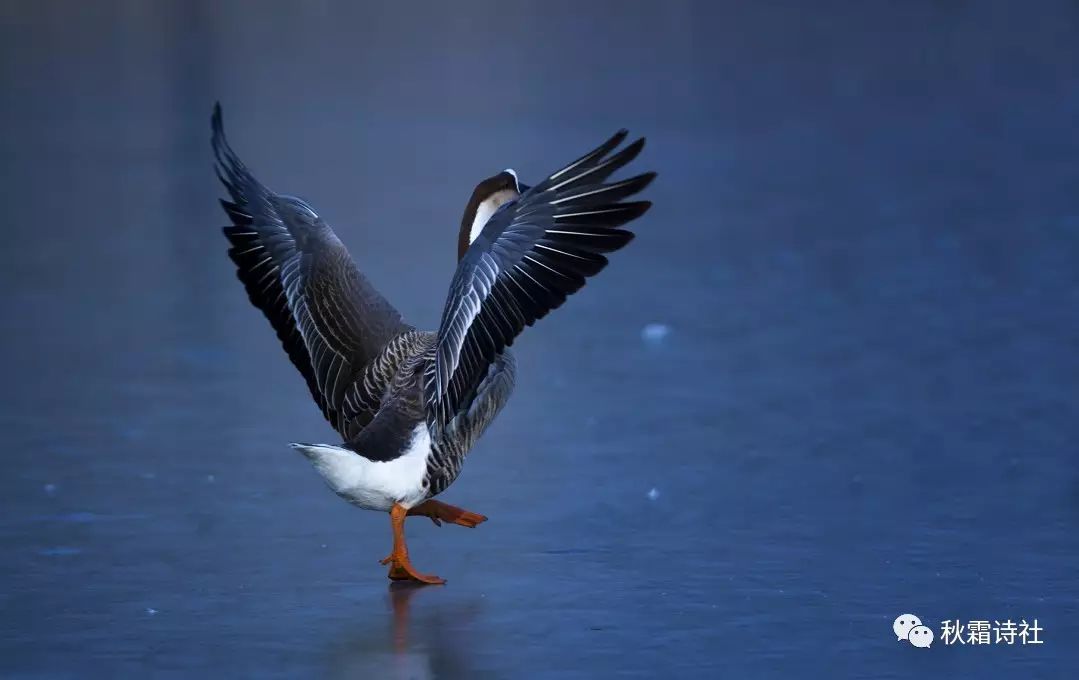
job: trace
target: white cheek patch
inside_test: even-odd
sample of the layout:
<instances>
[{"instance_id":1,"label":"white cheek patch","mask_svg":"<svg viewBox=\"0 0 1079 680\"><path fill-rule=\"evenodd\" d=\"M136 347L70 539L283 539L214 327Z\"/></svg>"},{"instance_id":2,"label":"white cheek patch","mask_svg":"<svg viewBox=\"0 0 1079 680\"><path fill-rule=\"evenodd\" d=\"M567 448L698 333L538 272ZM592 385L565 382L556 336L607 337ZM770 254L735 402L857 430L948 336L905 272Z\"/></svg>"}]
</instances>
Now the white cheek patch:
<instances>
[{"instance_id":1,"label":"white cheek patch","mask_svg":"<svg viewBox=\"0 0 1079 680\"><path fill-rule=\"evenodd\" d=\"M506 189L494 193L492 196L480 203L476 210L476 214L470 229L469 238L469 244L473 243L482 231L487 222L502 205L518 197L519 193L513 190Z\"/></svg>"}]
</instances>

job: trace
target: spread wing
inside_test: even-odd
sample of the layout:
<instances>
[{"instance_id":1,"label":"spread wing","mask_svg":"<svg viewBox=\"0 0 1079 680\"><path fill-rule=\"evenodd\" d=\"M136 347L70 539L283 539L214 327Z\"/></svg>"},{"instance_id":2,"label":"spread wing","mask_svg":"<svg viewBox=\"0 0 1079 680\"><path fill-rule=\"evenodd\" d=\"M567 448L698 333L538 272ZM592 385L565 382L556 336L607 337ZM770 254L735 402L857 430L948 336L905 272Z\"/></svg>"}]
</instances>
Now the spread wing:
<instances>
[{"instance_id":1,"label":"spread wing","mask_svg":"<svg viewBox=\"0 0 1079 680\"><path fill-rule=\"evenodd\" d=\"M354 414L348 412L344 397L356 374L392 338L409 329L393 306L383 298L357 269L344 246L331 229L306 202L294 197L275 194L255 179L226 142L219 105L214 109L212 143L216 161L215 168L231 199L220 201L233 224L222 229L232 246L228 252L251 301L270 321L291 361L299 369L321 411L339 432Z\"/></svg>"},{"instance_id":2,"label":"spread wing","mask_svg":"<svg viewBox=\"0 0 1079 680\"><path fill-rule=\"evenodd\" d=\"M546 178L495 213L461 259L451 284L438 332L435 357L425 377L427 422L433 427L444 427L469 404L494 359L527 327L557 307L609 263L603 254L624 247L634 235L620 226L642 215L652 205L646 201L623 202L649 185L656 173L647 173L612 183L604 183L611 174L634 159L644 146L643 138L610 155L629 134L623 129L601 146Z\"/></svg>"}]
</instances>

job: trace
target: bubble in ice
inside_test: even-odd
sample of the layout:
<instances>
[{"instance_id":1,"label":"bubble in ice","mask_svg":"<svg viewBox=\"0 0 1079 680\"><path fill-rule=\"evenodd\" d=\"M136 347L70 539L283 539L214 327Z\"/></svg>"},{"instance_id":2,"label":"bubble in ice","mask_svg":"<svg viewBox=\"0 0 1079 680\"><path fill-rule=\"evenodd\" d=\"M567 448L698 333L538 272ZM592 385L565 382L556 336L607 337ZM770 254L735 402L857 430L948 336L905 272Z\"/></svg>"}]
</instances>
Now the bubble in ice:
<instances>
[{"instance_id":1,"label":"bubble in ice","mask_svg":"<svg viewBox=\"0 0 1079 680\"><path fill-rule=\"evenodd\" d=\"M661 493L657 489L653 487L648 492L646 495L649 500L654 501L658 499Z\"/></svg>"},{"instance_id":2,"label":"bubble in ice","mask_svg":"<svg viewBox=\"0 0 1079 680\"><path fill-rule=\"evenodd\" d=\"M641 337L644 342L652 344L658 344L664 341L670 333L671 329L668 325L661 323L649 323L642 328L641 333Z\"/></svg>"},{"instance_id":3,"label":"bubble in ice","mask_svg":"<svg viewBox=\"0 0 1079 680\"><path fill-rule=\"evenodd\" d=\"M70 556L79 555L82 551L78 548L63 546L57 546L53 547L47 548L39 551L39 554L43 556L55 557L60 556Z\"/></svg>"}]
</instances>

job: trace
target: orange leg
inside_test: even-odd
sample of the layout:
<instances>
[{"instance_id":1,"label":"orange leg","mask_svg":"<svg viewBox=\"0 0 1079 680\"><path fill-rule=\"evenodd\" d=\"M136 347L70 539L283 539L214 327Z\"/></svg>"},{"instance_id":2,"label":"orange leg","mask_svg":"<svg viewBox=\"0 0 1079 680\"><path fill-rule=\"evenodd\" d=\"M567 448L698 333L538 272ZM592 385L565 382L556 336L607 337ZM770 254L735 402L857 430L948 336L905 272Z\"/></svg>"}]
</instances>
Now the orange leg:
<instances>
[{"instance_id":1,"label":"orange leg","mask_svg":"<svg viewBox=\"0 0 1079 680\"><path fill-rule=\"evenodd\" d=\"M443 521L470 528L474 528L479 524L487 520L486 516L475 513L432 499L424 502L408 510L407 515L427 516L437 525L441 526Z\"/></svg>"},{"instance_id":2,"label":"orange leg","mask_svg":"<svg viewBox=\"0 0 1079 680\"><path fill-rule=\"evenodd\" d=\"M406 508L399 504L394 504L390 512L393 535L393 548L391 554L380 562L391 566L387 577L393 580L412 580L430 584L444 584L445 580L433 575L427 575L416 571L410 562L404 535L404 521L408 512Z\"/></svg>"}]
</instances>

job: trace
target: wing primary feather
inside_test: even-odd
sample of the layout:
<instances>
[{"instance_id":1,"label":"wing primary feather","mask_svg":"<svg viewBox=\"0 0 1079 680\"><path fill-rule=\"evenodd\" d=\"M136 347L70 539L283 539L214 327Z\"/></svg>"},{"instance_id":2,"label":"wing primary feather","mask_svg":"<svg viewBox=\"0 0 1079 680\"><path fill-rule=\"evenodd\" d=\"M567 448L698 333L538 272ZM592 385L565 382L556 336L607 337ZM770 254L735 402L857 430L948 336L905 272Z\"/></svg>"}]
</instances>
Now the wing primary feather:
<instances>
[{"instance_id":1,"label":"wing primary feather","mask_svg":"<svg viewBox=\"0 0 1079 680\"><path fill-rule=\"evenodd\" d=\"M563 175L606 155L620 144L628 134L628 129L621 129L601 145L560 170L549 176L549 181L555 180Z\"/></svg>"},{"instance_id":2,"label":"wing primary feather","mask_svg":"<svg viewBox=\"0 0 1079 680\"><path fill-rule=\"evenodd\" d=\"M612 184L587 185L574 188L571 193L560 195L550 203L554 205L570 202L581 202L588 205L595 203L597 199L602 198L604 202L615 201L638 192L645 188L656 177L655 173L646 173Z\"/></svg>"},{"instance_id":3,"label":"wing primary feather","mask_svg":"<svg viewBox=\"0 0 1079 680\"><path fill-rule=\"evenodd\" d=\"M645 145L645 138L640 138L617 153L597 164L587 168L575 175L564 179L560 182L547 188L547 190L556 191L564 188L568 188L577 183L582 182L587 179L595 183L602 182L613 173L637 157Z\"/></svg>"}]
</instances>

